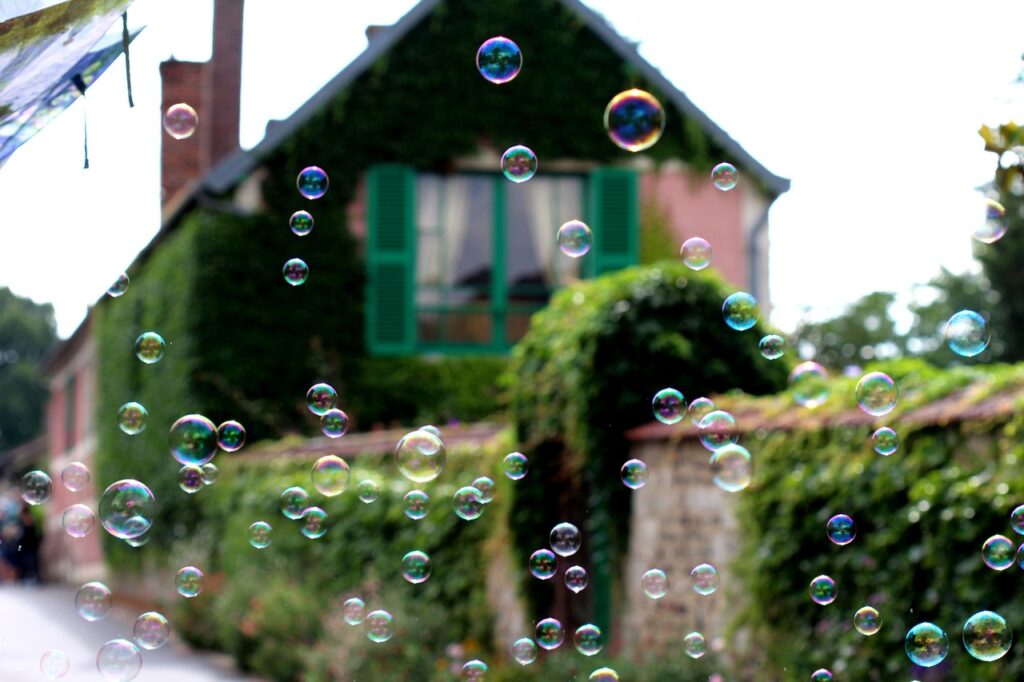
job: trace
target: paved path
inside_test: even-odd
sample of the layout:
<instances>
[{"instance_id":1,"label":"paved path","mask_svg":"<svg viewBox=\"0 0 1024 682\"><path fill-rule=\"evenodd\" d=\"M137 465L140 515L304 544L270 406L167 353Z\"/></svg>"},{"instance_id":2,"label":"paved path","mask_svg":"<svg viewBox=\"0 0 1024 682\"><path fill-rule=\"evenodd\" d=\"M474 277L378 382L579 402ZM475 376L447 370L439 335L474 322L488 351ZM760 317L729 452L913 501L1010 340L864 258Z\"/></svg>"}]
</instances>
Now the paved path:
<instances>
[{"instance_id":1,"label":"paved path","mask_svg":"<svg viewBox=\"0 0 1024 682\"><path fill-rule=\"evenodd\" d=\"M75 588L63 586L22 586L0 585L0 681L33 682L46 679L39 670L40 657L49 649L59 649L68 654L71 662L70 672L63 678L63 682L103 682L96 668L96 653L104 643L115 638L131 639L131 626L135 615L114 610L100 622L87 622L77 614L74 604ZM251 679L234 672L224 659L192 652L173 636L163 648L153 651L143 651L143 666L136 682L239 682Z\"/></svg>"}]
</instances>

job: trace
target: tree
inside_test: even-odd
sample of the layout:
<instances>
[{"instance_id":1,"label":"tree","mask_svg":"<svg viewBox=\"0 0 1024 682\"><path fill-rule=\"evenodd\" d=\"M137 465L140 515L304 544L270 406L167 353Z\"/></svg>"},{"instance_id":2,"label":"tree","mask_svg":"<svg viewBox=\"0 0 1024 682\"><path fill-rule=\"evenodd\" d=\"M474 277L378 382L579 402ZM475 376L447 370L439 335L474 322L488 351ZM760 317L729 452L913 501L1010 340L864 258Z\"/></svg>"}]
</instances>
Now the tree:
<instances>
[{"instance_id":1,"label":"tree","mask_svg":"<svg viewBox=\"0 0 1024 682\"><path fill-rule=\"evenodd\" d=\"M802 357L811 358L833 370L839 370L866 360L890 358L902 355L905 351L904 338L897 334L895 322L890 312L896 297L892 292L874 292L863 297L851 305L840 315L827 321L801 323L795 333L795 348Z\"/></svg>"},{"instance_id":2,"label":"tree","mask_svg":"<svg viewBox=\"0 0 1024 682\"><path fill-rule=\"evenodd\" d=\"M39 433L47 395L41 368L42 359L56 340L54 313L52 304L38 304L26 298L19 297L5 287L0 289L0 450L5 450L30 440Z\"/></svg>"},{"instance_id":3,"label":"tree","mask_svg":"<svg viewBox=\"0 0 1024 682\"><path fill-rule=\"evenodd\" d=\"M986 351L972 359L963 358L952 353L945 347L942 335L946 323L953 314L964 309L975 310L988 319L994 314L998 315L1000 297L984 275L972 273L954 274L943 268L941 272L920 289L928 292L927 300L911 303L909 308L915 319L905 339L907 355L919 356L938 366L946 366L968 362L984 362L1002 358L1005 348L1005 329L996 325L990 325L992 336L989 347Z\"/></svg>"}]
</instances>

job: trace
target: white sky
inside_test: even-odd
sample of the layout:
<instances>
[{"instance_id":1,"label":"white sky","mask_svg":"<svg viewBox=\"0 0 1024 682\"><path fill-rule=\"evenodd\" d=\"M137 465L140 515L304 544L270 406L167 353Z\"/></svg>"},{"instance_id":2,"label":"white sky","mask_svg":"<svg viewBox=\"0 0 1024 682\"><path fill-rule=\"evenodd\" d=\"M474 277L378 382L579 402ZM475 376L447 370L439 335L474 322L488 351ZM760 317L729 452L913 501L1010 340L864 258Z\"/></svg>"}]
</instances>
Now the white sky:
<instances>
[{"instance_id":1,"label":"white sky","mask_svg":"<svg viewBox=\"0 0 1024 682\"><path fill-rule=\"evenodd\" d=\"M877 0L852 3L734 1L725 3L655 0L587 0L626 37L641 42L641 53L772 172L792 179L793 189L777 201L771 215L771 282L774 323L789 331L806 309L816 318L832 314L865 293L879 289L906 293L945 266L960 271L970 267L974 188L990 179L997 159L984 151L976 131L981 123L1024 117L1024 86L1010 86L1022 65L1021 6L1011 0L963 5L957 11L942 11L934 2ZM132 25L149 25L131 47L135 109L127 108L122 63L119 59L88 93L90 170L82 171L82 104L75 105L14 155L0 171L0 283L36 300L54 302L60 335L70 335L91 305L157 231L159 219L159 62L173 54L180 59L206 60L210 52L211 0L137 0L128 14ZM285 118L365 48L365 25L392 23L416 3L412 0L270 2L249 0L246 10L242 97L242 145L256 145L269 118Z\"/></svg>"}]
</instances>

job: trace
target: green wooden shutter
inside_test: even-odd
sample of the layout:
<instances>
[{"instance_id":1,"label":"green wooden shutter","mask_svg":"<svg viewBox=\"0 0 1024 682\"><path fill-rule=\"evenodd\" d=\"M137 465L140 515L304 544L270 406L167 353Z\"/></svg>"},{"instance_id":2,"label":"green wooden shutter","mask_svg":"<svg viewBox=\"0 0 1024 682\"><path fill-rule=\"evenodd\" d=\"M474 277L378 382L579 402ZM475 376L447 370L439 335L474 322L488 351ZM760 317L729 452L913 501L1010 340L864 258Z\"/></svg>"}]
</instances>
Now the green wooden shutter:
<instances>
[{"instance_id":1,"label":"green wooden shutter","mask_svg":"<svg viewBox=\"0 0 1024 682\"><path fill-rule=\"evenodd\" d=\"M635 170L621 168L599 168L591 172L588 184L588 213L593 234L592 257L588 270L589 274L597 276L635 264L638 260L639 234L638 178Z\"/></svg>"},{"instance_id":2,"label":"green wooden shutter","mask_svg":"<svg viewBox=\"0 0 1024 682\"><path fill-rule=\"evenodd\" d=\"M411 168L399 165L377 165L369 170L367 188L367 242L366 247L367 286L366 331L367 347L371 354L380 355L408 354L415 350L415 318L414 299L415 253L415 174Z\"/></svg>"}]
</instances>

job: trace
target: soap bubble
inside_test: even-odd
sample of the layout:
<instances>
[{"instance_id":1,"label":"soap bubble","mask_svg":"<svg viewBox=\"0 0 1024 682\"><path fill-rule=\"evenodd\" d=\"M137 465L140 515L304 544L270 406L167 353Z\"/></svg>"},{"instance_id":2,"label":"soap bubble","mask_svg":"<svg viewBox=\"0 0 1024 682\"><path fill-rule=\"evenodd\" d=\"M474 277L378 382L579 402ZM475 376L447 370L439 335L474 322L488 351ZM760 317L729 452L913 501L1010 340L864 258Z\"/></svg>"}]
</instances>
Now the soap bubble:
<instances>
[{"instance_id":1,"label":"soap bubble","mask_svg":"<svg viewBox=\"0 0 1024 682\"><path fill-rule=\"evenodd\" d=\"M715 410L714 403L709 398L703 397L698 397L689 404L688 413L691 423L695 426L699 426L700 422L706 415Z\"/></svg>"},{"instance_id":2,"label":"soap bubble","mask_svg":"<svg viewBox=\"0 0 1024 682\"><path fill-rule=\"evenodd\" d=\"M574 643L577 651L586 656L593 656L601 652L603 648L603 636L599 627L593 624L585 624L576 629L574 636Z\"/></svg>"},{"instance_id":3,"label":"soap bubble","mask_svg":"<svg viewBox=\"0 0 1024 682\"><path fill-rule=\"evenodd\" d=\"M856 538L856 525L853 519L849 516L845 514L837 514L829 519L826 526L826 532L828 537L834 544L842 546L849 544Z\"/></svg>"},{"instance_id":4,"label":"soap bubble","mask_svg":"<svg viewBox=\"0 0 1024 682\"><path fill-rule=\"evenodd\" d=\"M706 651L706 642L704 636L698 632L691 632L685 636L683 642L684 650L688 656L694 659L702 657Z\"/></svg>"},{"instance_id":5,"label":"soap bubble","mask_svg":"<svg viewBox=\"0 0 1024 682\"><path fill-rule=\"evenodd\" d=\"M90 582L81 586L75 595L75 607L81 617L90 622L94 622L102 619L110 612L112 605L112 593L106 585L100 582Z\"/></svg>"},{"instance_id":6,"label":"soap bubble","mask_svg":"<svg viewBox=\"0 0 1024 682\"><path fill-rule=\"evenodd\" d=\"M363 623L365 616L365 604L363 600L357 597L353 597L346 600L342 607L342 611L343 617L346 623L353 626Z\"/></svg>"},{"instance_id":7,"label":"soap bubble","mask_svg":"<svg viewBox=\"0 0 1024 682\"><path fill-rule=\"evenodd\" d=\"M789 384L795 400L799 405L810 408L814 408L822 404L827 400L830 390L827 371L819 364L811 361L798 364L794 367L789 376Z\"/></svg>"},{"instance_id":8,"label":"soap bubble","mask_svg":"<svg viewBox=\"0 0 1024 682\"><path fill-rule=\"evenodd\" d=\"M575 565L565 570L564 577L564 582L567 588L574 593L579 593L587 587L589 581L587 571L581 566ZM552 563L552 575L554 572L554 566ZM551 560L554 561L554 556Z\"/></svg>"},{"instance_id":9,"label":"soap bubble","mask_svg":"<svg viewBox=\"0 0 1024 682\"><path fill-rule=\"evenodd\" d=\"M882 416L892 411L898 402L899 392L896 382L887 374L880 372L872 372L863 376L856 385L855 394L859 407L866 413L873 416Z\"/></svg>"},{"instance_id":10,"label":"soap bubble","mask_svg":"<svg viewBox=\"0 0 1024 682\"><path fill-rule=\"evenodd\" d=\"M312 215L308 212L304 210L300 210L293 213L289 220L289 226L292 232L298 236L306 236L312 232L314 225L314 220Z\"/></svg>"},{"instance_id":11,"label":"soap bubble","mask_svg":"<svg viewBox=\"0 0 1024 682\"><path fill-rule=\"evenodd\" d=\"M517 640L512 647L512 653L514 660L522 666L528 665L532 663L536 660L538 652L536 643L531 638L524 637Z\"/></svg>"},{"instance_id":12,"label":"soap bubble","mask_svg":"<svg viewBox=\"0 0 1024 682\"><path fill-rule=\"evenodd\" d=\"M107 289L107 293L110 297L115 298L122 296L128 290L130 281L129 276L125 273L121 273Z\"/></svg>"},{"instance_id":13,"label":"soap bubble","mask_svg":"<svg viewBox=\"0 0 1024 682\"><path fill-rule=\"evenodd\" d=\"M219 469L213 463L207 463L200 467L202 474L202 480L205 485L211 485L215 483L219 476Z\"/></svg>"},{"instance_id":14,"label":"soap bubble","mask_svg":"<svg viewBox=\"0 0 1024 682\"><path fill-rule=\"evenodd\" d=\"M310 166L305 168L298 174L296 182L299 192L304 198L312 200L318 199L324 196L329 186L329 179L327 173L322 169L316 166Z\"/></svg>"},{"instance_id":15,"label":"soap bubble","mask_svg":"<svg viewBox=\"0 0 1024 682\"><path fill-rule=\"evenodd\" d=\"M624 463L620 471L621 479L626 487L635 490L644 486L648 479L648 471L647 466L642 460L632 459Z\"/></svg>"},{"instance_id":16,"label":"soap bubble","mask_svg":"<svg viewBox=\"0 0 1024 682\"><path fill-rule=\"evenodd\" d=\"M994 243L1004 236L1008 226L1005 216L1005 207L999 202L989 198L984 198L981 203L984 210L983 219L973 232L973 237L978 241L988 244Z\"/></svg>"},{"instance_id":17,"label":"soap bubble","mask_svg":"<svg viewBox=\"0 0 1024 682\"><path fill-rule=\"evenodd\" d=\"M739 437L735 419L730 413L722 410L713 410L704 416L698 425L699 435L699 440L705 448L713 452L725 446L734 444L738 441Z\"/></svg>"},{"instance_id":18,"label":"soap bubble","mask_svg":"<svg viewBox=\"0 0 1024 682\"><path fill-rule=\"evenodd\" d=\"M200 467L192 465L185 465L180 468L178 474L180 489L187 493L192 494L198 492L205 485L203 479L203 473Z\"/></svg>"},{"instance_id":19,"label":"soap bubble","mask_svg":"<svg viewBox=\"0 0 1024 682\"><path fill-rule=\"evenodd\" d=\"M759 342L759 349L762 356L767 359L772 360L780 358L784 355L786 346L785 340L780 336L776 334L770 334L763 337Z\"/></svg>"},{"instance_id":20,"label":"soap bubble","mask_svg":"<svg viewBox=\"0 0 1024 682\"><path fill-rule=\"evenodd\" d=\"M725 162L717 164L713 169L711 175L714 186L723 191L729 191L736 187L738 180L738 171L732 164Z\"/></svg>"},{"instance_id":21,"label":"soap bubble","mask_svg":"<svg viewBox=\"0 0 1024 682\"><path fill-rule=\"evenodd\" d=\"M313 506L304 510L301 520L302 521L300 530L303 535L310 539L318 539L326 534L327 530L327 513L320 507Z\"/></svg>"},{"instance_id":22,"label":"soap bubble","mask_svg":"<svg viewBox=\"0 0 1024 682\"><path fill-rule=\"evenodd\" d=\"M882 620L877 610L869 606L864 606L855 613L854 618L854 626L857 631L863 635L867 636L871 636L877 633L880 629L882 624Z\"/></svg>"},{"instance_id":23,"label":"soap bubble","mask_svg":"<svg viewBox=\"0 0 1024 682\"><path fill-rule=\"evenodd\" d=\"M366 615L364 622L366 627L367 637L370 641L377 643L382 643L391 639L394 634L394 623L392 615L388 612L384 610L375 610Z\"/></svg>"},{"instance_id":24,"label":"soap bubble","mask_svg":"<svg viewBox=\"0 0 1024 682\"><path fill-rule=\"evenodd\" d=\"M872 434L872 441L874 450L879 454L884 456L888 456L896 452L899 446L899 440L895 431L888 427L881 427Z\"/></svg>"},{"instance_id":25,"label":"soap bubble","mask_svg":"<svg viewBox=\"0 0 1024 682\"><path fill-rule=\"evenodd\" d=\"M168 640L170 636L170 627L166 618L160 613L153 611L140 614L133 625L133 638L139 647L149 650L154 650L163 646Z\"/></svg>"},{"instance_id":26,"label":"soap bubble","mask_svg":"<svg viewBox=\"0 0 1024 682\"><path fill-rule=\"evenodd\" d=\"M666 595L668 586L667 576L664 571L656 568L646 571L641 577L641 586L643 591L646 596L652 599L661 599Z\"/></svg>"},{"instance_id":27,"label":"soap bubble","mask_svg":"<svg viewBox=\"0 0 1024 682\"><path fill-rule=\"evenodd\" d=\"M1010 516L1011 525L1014 531L1019 534L1024 534L1024 505L1020 505L1013 510Z\"/></svg>"},{"instance_id":28,"label":"soap bubble","mask_svg":"<svg viewBox=\"0 0 1024 682\"><path fill-rule=\"evenodd\" d=\"M592 233L588 225L578 220L570 220L561 225L557 233L557 242L561 251L572 258L578 258L589 252L592 244Z\"/></svg>"},{"instance_id":29,"label":"soap bubble","mask_svg":"<svg viewBox=\"0 0 1024 682\"><path fill-rule=\"evenodd\" d=\"M251 546L257 549L263 549L271 545L272 526L268 523L263 521L257 521L250 525L249 530L249 542Z\"/></svg>"},{"instance_id":30,"label":"soap bubble","mask_svg":"<svg viewBox=\"0 0 1024 682\"><path fill-rule=\"evenodd\" d=\"M481 495L481 500L484 504L488 504L493 501L495 484L493 480L486 476L481 476L474 480L471 485L473 487L480 491Z\"/></svg>"},{"instance_id":31,"label":"soap bubble","mask_svg":"<svg viewBox=\"0 0 1024 682\"><path fill-rule=\"evenodd\" d=\"M538 161L534 152L528 147L521 145L516 145L506 150L501 159L501 170L506 178L516 183L526 182L536 174L538 166Z\"/></svg>"},{"instance_id":32,"label":"soap bubble","mask_svg":"<svg viewBox=\"0 0 1024 682\"><path fill-rule=\"evenodd\" d=\"M701 270L710 265L712 257L712 247L708 241L700 237L691 237L684 242L680 250L680 254L685 265L694 270Z\"/></svg>"},{"instance_id":33,"label":"soap bubble","mask_svg":"<svg viewBox=\"0 0 1024 682\"><path fill-rule=\"evenodd\" d=\"M97 655L97 669L105 679L115 682L126 682L135 678L140 672L142 665L142 659L140 651L133 643L123 639L115 639L108 642L101 647Z\"/></svg>"},{"instance_id":34,"label":"soap bubble","mask_svg":"<svg viewBox=\"0 0 1024 682\"><path fill-rule=\"evenodd\" d=\"M337 408L331 408L324 413L321 418L321 430L325 436L332 438L337 438L343 436L347 431L349 427L349 417L345 412Z\"/></svg>"},{"instance_id":35,"label":"soap bubble","mask_svg":"<svg viewBox=\"0 0 1024 682\"><path fill-rule=\"evenodd\" d=\"M916 665L924 667L932 667L942 662L948 654L948 638L945 632L935 624L927 622L914 625L907 633L905 637L905 650L909 659Z\"/></svg>"},{"instance_id":36,"label":"soap bubble","mask_svg":"<svg viewBox=\"0 0 1024 682\"><path fill-rule=\"evenodd\" d=\"M538 646L546 650L552 650L558 648L564 640L564 630L562 624L557 620L553 618L545 618L538 622L536 628L536 642Z\"/></svg>"},{"instance_id":37,"label":"soap bubble","mask_svg":"<svg viewBox=\"0 0 1024 682\"><path fill-rule=\"evenodd\" d=\"M521 480L527 474L529 466L528 458L523 454L519 452L514 452L505 456L503 463L503 469L506 476L510 479L516 481Z\"/></svg>"},{"instance_id":38,"label":"soap bubble","mask_svg":"<svg viewBox=\"0 0 1024 682\"><path fill-rule=\"evenodd\" d=\"M982 552L982 557L985 564L990 568L1000 571L1005 570L1014 564L1015 547L1012 541L1008 538L1002 535L994 535L987 539L983 545Z\"/></svg>"},{"instance_id":39,"label":"soap bubble","mask_svg":"<svg viewBox=\"0 0 1024 682\"><path fill-rule=\"evenodd\" d=\"M309 268L305 261L300 258L292 258L287 261L282 268L282 274L286 283L292 286L298 286L303 284L307 281L309 274Z\"/></svg>"},{"instance_id":40,"label":"soap bubble","mask_svg":"<svg viewBox=\"0 0 1024 682\"><path fill-rule=\"evenodd\" d=\"M280 497L280 508L283 515L289 519L296 520L302 517L304 511L308 508L310 496L303 488L297 486L293 486L284 490Z\"/></svg>"},{"instance_id":41,"label":"soap bubble","mask_svg":"<svg viewBox=\"0 0 1024 682\"><path fill-rule=\"evenodd\" d=\"M554 526L550 533L550 545L553 551L560 556L567 557L576 553L580 548L582 541L582 537L578 528L572 524L565 521Z\"/></svg>"},{"instance_id":42,"label":"soap bubble","mask_svg":"<svg viewBox=\"0 0 1024 682\"><path fill-rule=\"evenodd\" d=\"M426 492L419 490L411 490L404 495L403 500L404 511L407 517L414 520L421 520L427 516L429 509L429 497Z\"/></svg>"},{"instance_id":43,"label":"soap bubble","mask_svg":"<svg viewBox=\"0 0 1024 682\"><path fill-rule=\"evenodd\" d=\"M82 538L91 533L95 525L95 518L94 514L90 508L83 504L74 504L67 508L62 515L62 526L69 535L76 538Z\"/></svg>"},{"instance_id":44,"label":"soap bubble","mask_svg":"<svg viewBox=\"0 0 1024 682\"><path fill-rule=\"evenodd\" d=\"M751 481L753 465L751 455L747 449L733 442L714 451L711 456L710 463L714 483L725 492L737 492L748 487Z\"/></svg>"},{"instance_id":45,"label":"soap bubble","mask_svg":"<svg viewBox=\"0 0 1024 682\"><path fill-rule=\"evenodd\" d=\"M223 450L229 452L234 452L240 449L244 445L246 436L245 428L239 422L232 420L221 423L217 428L217 436L218 446Z\"/></svg>"},{"instance_id":46,"label":"soap bubble","mask_svg":"<svg viewBox=\"0 0 1024 682\"><path fill-rule=\"evenodd\" d=\"M179 595L188 598L193 598L199 595L203 589L204 574L201 570L193 566L186 566L179 570L176 575L175 580L176 589Z\"/></svg>"},{"instance_id":47,"label":"soap bubble","mask_svg":"<svg viewBox=\"0 0 1024 682\"><path fill-rule=\"evenodd\" d=\"M471 486L464 486L456 491L453 498L453 507L456 515L467 521L471 521L480 517L483 511L484 504L482 493L477 489Z\"/></svg>"},{"instance_id":48,"label":"soap bubble","mask_svg":"<svg viewBox=\"0 0 1024 682\"><path fill-rule=\"evenodd\" d=\"M421 430L417 430L406 434L398 443L395 450L396 463L400 472L408 479L416 483L423 483L431 481L438 477L444 468L446 461L446 449L441 439L429 432Z\"/></svg>"},{"instance_id":49,"label":"soap bubble","mask_svg":"<svg viewBox=\"0 0 1024 682\"><path fill-rule=\"evenodd\" d=\"M722 307L722 311L725 322L731 328L738 331L748 330L755 325L759 316L759 310L757 301L751 294L744 292L735 292L726 298Z\"/></svg>"},{"instance_id":50,"label":"soap bubble","mask_svg":"<svg viewBox=\"0 0 1024 682\"><path fill-rule=\"evenodd\" d=\"M820 669L811 674L811 682L833 682L833 675L829 670L825 669Z\"/></svg>"},{"instance_id":51,"label":"soap bubble","mask_svg":"<svg viewBox=\"0 0 1024 682\"><path fill-rule=\"evenodd\" d=\"M193 135L198 125L198 116L194 108L186 103L177 103L170 106L164 114L163 123L165 131L172 137L178 140L185 139Z\"/></svg>"},{"instance_id":52,"label":"soap bubble","mask_svg":"<svg viewBox=\"0 0 1024 682\"><path fill-rule=\"evenodd\" d=\"M40 671L46 679L61 679L69 672L70 666L70 660L67 654L61 650L54 649L46 651L41 658L39 664Z\"/></svg>"},{"instance_id":53,"label":"soap bubble","mask_svg":"<svg viewBox=\"0 0 1024 682\"><path fill-rule=\"evenodd\" d=\"M169 444L172 456L181 464L200 466L212 460L217 452L217 431L212 421L200 414L190 414L180 418L173 423L169 432Z\"/></svg>"},{"instance_id":54,"label":"soap bubble","mask_svg":"<svg viewBox=\"0 0 1024 682\"><path fill-rule=\"evenodd\" d=\"M20 484L20 490L23 500L29 504L34 505L41 505L48 501L52 495L52 481L48 474L39 470L34 470L25 474L22 478Z\"/></svg>"},{"instance_id":55,"label":"soap bubble","mask_svg":"<svg viewBox=\"0 0 1024 682\"><path fill-rule=\"evenodd\" d=\"M1003 657L1010 649L1012 642L1012 629L1003 617L993 611L981 611L974 614L965 622L963 630L963 641L965 649L974 658L982 661L991 662Z\"/></svg>"},{"instance_id":56,"label":"soap bubble","mask_svg":"<svg viewBox=\"0 0 1024 682\"><path fill-rule=\"evenodd\" d=\"M819 575L812 580L810 584L809 593L812 600L817 604L824 606L832 603L837 598L837 586L834 580L830 577L826 575Z\"/></svg>"},{"instance_id":57,"label":"soap bubble","mask_svg":"<svg viewBox=\"0 0 1024 682\"><path fill-rule=\"evenodd\" d=\"M432 434L440 439L441 435L440 429L435 426L431 425L420 426L419 430L425 431Z\"/></svg>"},{"instance_id":58,"label":"soap bubble","mask_svg":"<svg viewBox=\"0 0 1024 682\"><path fill-rule=\"evenodd\" d=\"M666 116L661 104L651 93L637 89L631 89L619 93L609 101L604 114L604 126L612 142L626 151L637 152L650 148L659 140L665 127Z\"/></svg>"},{"instance_id":59,"label":"soap bubble","mask_svg":"<svg viewBox=\"0 0 1024 682\"><path fill-rule=\"evenodd\" d=\"M86 487L91 479L91 475L89 469L84 463L78 461L74 461L65 466L61 474L61 479L66 489L72 492L79 491Z\"/></svg>"},{"instance_id":60,"label":"soap bubble","mask_svg":"<svg viewBox=\"0 0 1024 682\"><path fill-rule=\"evenodd\" d=\"M657 420L665 424L674 424L680 421L686 412L687 407L685 399L681 392L673 388L665 388L658 391L654 396L652 400L652 408L654 416Z\"/></svg>"},{"instance_id":61,"label":"soap bubble","mask_svg":"<svg viewBox=\"0 0 1024 682\"><path fill-rule=\"evenodd\" d=\"M963 357L974 357L986 349L990 340L990 335L984 318L976 312L969 310L961 310L950 317L944 330L944 338L947 345L954 353Z\"/></svg>"},{"instance_id":62,"label":"soap bubble","mask_svg":"<svg viewBox=\"0 0 1024 682\"><path fill-rule=\"evenodd\" d=\"M359 500L365 504L370 504L374 502L378 499L380 492L380 487L373 479L363 479L357 486Z\"/></svg>"},{"instance_id":63,"label":"soap bubble","mask_svg":"<svg viewBox=\"0 0 1024 682\"><path fill-rule=\"evenodd\" d=\"M335 455L326 455L321 457L314 463L311 474L312 482L317 491L327 497L333 497L341 494L348 486L350 479L350 468L345 460Z\"/></svg>"},{"instance_id":64,"label":"soap bubble","mask_svg":"<svg viewBox=\"0 0 1024 682\"><path fill-rule=\"evenodd\" d=\"M133 479L122 479L108 486L100 497L98 509L101 523L108 533L119 539L133 539L143 535L152 525L155 513L156 503L152 492L145 484Z\"/></svg>"},{"instance_id":65,"label":"soap bubble","mask_svg":"<svg viewBox=\"0 0 1024 682\"><path fill-rule=\"evenodd\" d=\"M690 573L693 591L700 595L705 596L713 594L718 588L720 579L717 569L711 564L703 563L694 567Z\"/></svg>"},{"instance_id":66,"label":"soap bubble","mask_svg":"<svg viewBox=\"0 0 1024 682\"><path fill-rule=\"evenodd\" d=\"M134 346L134 350L136 355L139 360L146 364L152 364L156 363L163 357L166 348L166 344L162 336L155 332L149 331L139 335L135 341Z\"/></svg>"},{"instance_id":67,"label":"soap bubble","mask_svg":"<svg viewBox=\"0 0 1024 682\"><path fill-rule=\"evenodd\" d=\"M551 551L547 549L539 549L532 553L529 560L529 569L532 575L537 578L543 580L547 580L553 577L556 572L556 555Z\"/></svg>"},{"instance_id":68,"label":"soap bubble","mask_svg":"<svg viewBox=\"0 0 1024 682\"><path fill-rule=\"evenodd\" d=\"M144 431L147 422L148 412L144 406L136 402L129 402L122 405L119 409L117 415L117 423L121 431L129 435L136 435Z\"/></svg>"},{"instance_id":69,"label":"soap bubble","mask_svg":"<svg viewBox=\"0 0 1024 682\"><path fill-rule=\"evenodd\" d=\"M306 401L308 409L314 414L321 417L327 414L330 410L336 406L338 397L335 389L327 383L317 383L308 390L306 396Z\"/></svg>"},{"instance_id":70,"label":"soap bubble","mask_svg":"<svg viewBox=\"0 0 1024 682\"><path fill-rule=\"evenodd\" d=\"M607 667L602 667L592 672L588 678L588 682L619 682L620 678L615 670Z\"/></svg>"},{"instance_id":71,"label":"soap bubble","mask_svg":"<svg viewBox=\"0 0 1024 682\"><path fill-rule=\"evenodd\" d=\"M429 578L431 571L431 564L429 556L424 552L417 550L405 553L402 559L402 576L408 583L417 584L425 582Z\"/></svg>"},{"instance_id":72,"label":"soap bubble","mask_svg":"<svg viewBox=\"0 0 1024 682\"><path fill-rule=\"evenodd\" d=\"M476 64L479 71L484 78L493 84L504 84L515 78L520 71L523 61L522 53L518 45L507 37L497 36L484 41L479 48L476 57Z\"/></svg>"},{"instance_id":73,"label":"soap bubble","mask_svg":"<svg viewBox=\"0 0 1024 682\"><path fill-rule=\"evenodd\" d=\"M478 659L467 661L461 668L460 679L466 682L478 682L484 680L489 667L482 661Z\"/></svg>"}]
</instances>

